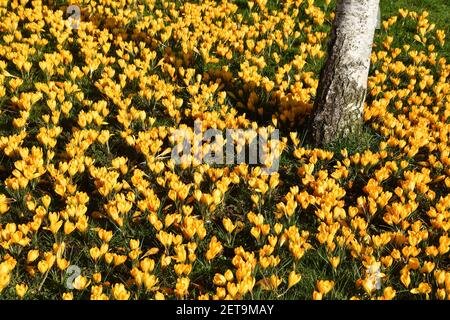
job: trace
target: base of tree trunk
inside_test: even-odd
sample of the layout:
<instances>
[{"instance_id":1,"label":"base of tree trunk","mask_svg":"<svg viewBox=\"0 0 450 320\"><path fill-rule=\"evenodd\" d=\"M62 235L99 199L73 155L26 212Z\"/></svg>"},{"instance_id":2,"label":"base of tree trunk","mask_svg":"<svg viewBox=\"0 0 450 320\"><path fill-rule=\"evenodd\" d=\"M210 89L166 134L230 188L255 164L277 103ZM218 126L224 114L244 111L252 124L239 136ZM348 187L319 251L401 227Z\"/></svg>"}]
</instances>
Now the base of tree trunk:
<instances>
[{"instance_id":1,"label":"base of tree trunk","mask_svg":"<svg viewBox=\"0 0 450 320\"><path fill-rule=\"evenodd\" d=\"M367 84L372 46L377 20L377 16L379 5L379 0L339 0L336 10L336 16L329 41L327 59L322 69L318 88L313 110L309 120L309 137L312 144L320 146L328 144L335 140L345 136L360 129L363 123L363 107L367 90Z\"/></svg>"}]
</instances>

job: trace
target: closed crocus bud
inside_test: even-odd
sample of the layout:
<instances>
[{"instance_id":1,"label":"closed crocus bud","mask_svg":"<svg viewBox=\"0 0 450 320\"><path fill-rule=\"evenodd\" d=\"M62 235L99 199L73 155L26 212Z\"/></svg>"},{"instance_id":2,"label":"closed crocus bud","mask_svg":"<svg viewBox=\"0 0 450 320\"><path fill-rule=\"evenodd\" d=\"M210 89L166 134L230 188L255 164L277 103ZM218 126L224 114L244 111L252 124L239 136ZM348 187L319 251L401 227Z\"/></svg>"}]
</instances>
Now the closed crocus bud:
<instances>
[{"instance_id":1,"label":"closed crocus bud","mask_svg":"<svg viewBox=\"0 0 450 320\"><path fill-rule=\"evenodd\" d=\"M69 262L65 259L61 259L57 258L57 265L60 270L64 270L69 266Z\"/></svg>"},{"instance_id":2,"label":"closed crocus bud","mask_svg":"<svg viewBox=\"0 0 450 320\"><path fill-rule=\"evenodd\" d=\"M102 278L101 273L99 272L97 273L96 273L92 275L92 279L93 279L95 283L100 283Z\"/></svg>"},{"instance_id":3,"label":"closed crocus bud","mask_svg":"<svg viewBox=\"0 0 450 320\"><path fill-rule=\"evenodd\" d=\"M51 202L51 197L48 195L46 195L42 197L41 200L45 208L48 209L49 206Z\"/></svg>"},{"instance_id":4,"label":"closed crocus bud","mask_svg":"<svg viewBox=\"0 0 450 320\"><path fill-rule=\"evenodd\" d=\"M130 293L128 292L123 284L116 283L113 287L112 290L112 292L114 299L119 300L128 300L130 296Z\"/></svg>"},{"instance_id":5,"label":"closed crocus bud","mask_svg":"<svg viewBox=\"0 0 450 320\"><path fill-rule=\"evenodd\" d=\"M139 240L131 239L130 242L130 248L131 250L135 250L139 248Z\"/></svg>"},{"instance_id":6,"label":"closed crocus bud","mask_svg":"<svg viewBox=\"0 0 450 320\"><path fill-rule=\"evenodd\" d=\"M231 298L237 297L236 296L237 292L238 294L239 289L237 285L234 283L230 282L228 283L227 284L227 292L229 293L230 297Z\"/></svg>"},{"instance_id":7,"label":"closed crocus bud","mask_svg":"<svg viewBox=\"0 0 450 320\"><path fill-rule=\"evenodd\" d=\"M147 290L148 291L152 290L157 283L158 283L159 279L154 275L153 274L151 275L147 273L146 272L143 276L143 281Z\"/></svg>"},{"instance_id":8,"label":"closed crocus bud","mask_svg":"<svg viewBox=\"0 0 450 320\"><path fill-rule=\"evenodd\" d=\"M11 276L9 272L7 271L5 267L1 268L0 266L0 293L7 287L10 282L11 278Z\"/></svg>"},{"instance_id":9,"label":"closed crocus bud","mask_svg":"<svg viewBox=\"0 0 450 320\"><path fill-rule=\"evenodd\" d=\"M89 250L91 258L96 262L99 259L100 255L100 249L98 247L94 247Z\"/></svg>"},{"instance_id":10,"label":"closed crocus bud","mask_svg":"<svg viewBox=\"0 0 450 320\"><path fill-rule=\"evenodd\" d=\"M171 256L167 256L163 254L164 255L162 255L160 260L161 264L162 267L166 267L170 264L172 260Z\"/></svg>"},{"instance_id":11,"label":"closed crocus bud","mask_svg":"<svg viewBox=\"0 0 450 320\"><path fill-rule=\"evenodd\" d=\"M301 279L301 275L296 273L294 272L296 271L291 271L288 278L288 289L297 284Z\"/></svg>"},{"instance_id":12,"label":"closed crocus bud","mask_svg":"<svg viewBox=\"0 0 450 320\"><path fill-rule=\"evenodd\" d=\"M73 300L73 293L71 292L65 292L67 293L63 293L62 298L64 300Z\"/></svg>"},{"instance_id":13,"label":"closed crocus bud","mask_svg":"<svg viewBox=\"0 0 450 320\"><path fill-rule=\"evenodd\" d=\"M313 300L322 300L323 296L320 292L314 291L313 294Z\"/></svg>"},{"instance_id":14,"label":"closed crocus bud","mask_svg":"<svg viewBox=\"0 0 450 320\"><path fill-rule=\"evenodd\" d=\"M27 263L29 263L33 262L38 258L39 254L39 250L30 250L27 255Z\"/></svg>"},{"instance_id":15,"label":"closed crocus bud","mask_svg":"<svg viewBox=\"0 0 450 320\"><path fill-rule=\"evenodd\" d=\"M76 226L72 222L67 220L64 224L64 231L65 235L69 235L70 234L75 230Z\"/></svg>"},{"instance_id":16,"label":"closed crocus bud","mask_svg":"<svg viewBox=\"0 0 450 320\"><path fill-rule=\"evenodd\" d=\"M226 289L222 287L217 287L216 292L216 297L213 298L215 299L223 299L226 295Z\"/></svg>"},{"instance_id":17,"label":"closed crocus bud","mask_svg":"<svg viewBox=\"0 0 450 320\"><path fill-rule=\"evenodd\" d=\"M190 283L190 279L185 277L181 278L178 278L176 284L175 292L176 296L181 297L183 297L187 295L188 293L188 288Z\"/></svg>"},{"instance_id":18,"label":"closed crocus bud","mask_svg":"<svg viewBox=\"0 0 450 320\"><path fill-rule=\"evenodd\" d=\"M435 263L434 263L430 261L426 261L426 263L425 261L421 269L422 274L423 273L431 273L433 270L435 266Z\"/></svg>"},{"instance_id":19,"label":"closed crocus bud","mask_svg":"<svg viewBox=\"0 0 450 320\"><path fill-rule=\"evenodd\" d=\"M158 291L158 292L155 293L155 300L165 300L165 298L164 294Z\"/></svg>"},{"instance_id":20,"label":"closed crocus bud","mask_svg":"<svg viewBox=\"0 0 450 320\"><path fill-rule=\"evenodd\" d=\"M88 287L90 283L86 277L80 275L74 280L73 285L73 287L77 290L81 291Z\"/></svg>"},{"instance_id":21,"label":"closed crocus bud","mask_svg":"<svg viewBox=\"0 0 450 320\"><path fill-rule=\"evenodd\" d=\"M225 277L222 274L216 273L213 279L213 281L214 285L219 286L223 286L225 285L227 281Z\"/></svg>"},{"instance_id":22,"label":"closed crocus bud","mask_svg":"<svg viewBox=\"0 0 450 320\"><path fill-rule=\"evenodd\" d=\"M233 281L234 277L234 276L231 270L229 268L225 273L224 275L227 281Z\"/></svg>"},{"instance_id":23,"label":"closed crocus bud","mask_svg":"<svg viewBox=\"0 0 450 320\"><path fill-rule=\"evenodd\" d=\"M445 289L441 288L442 289L437 289L436 294L437 298L440 300L445 300L446 296L446 292Z\"/></svg>"},{"instance_id":24,"label":"closed crocus bud","mask_svg":"<svg viewBox=\"0 0 450 320\"><path fill-rule=\"evenodd\" d=\"M384 289L383 294L383 299L388 300L392 300L396 295L396 289L395 291L392 287L388 287Z\"/></svg>"},{"instance_id":25,"label":"closed crocus bud","mask_svg":"<svg viewBox=\"0 0 450 320\"><path fill-rule=\"evenodd\" d=\"M123 255L116 255L118 254L114 255L114 266L118 266L122 264L127 260L127 256Z\"/></svg>"},{"instance_id":26,"label":"closed crocus bud","mask_svg":"<svg viewBox=\"0 0 450 320\"><path fill-rule=\"evenodd\" d=\"M28 289L28 286L25 284L18 284L15 286L16 294L21 298L23 298L26 293Z\"/></svg>"},{"instance_id":27,"label":"closed crocus bud","mask_svg":"<svg viewBox=\"0 0 450 320\"><path fill-rule=\"evenodd\" d=\"M140 261L140 267L143 272L152 272L154 268L155 263L153 259L147 258L146 258Z\"/></svg>"},{"instance_id":28,"label":"closed crocus bud","mask_svg":"<svg viewBox=\"0 0 450 320\"><path fill-rule=\"evenodd\" d=\"M228 233L232 233L236 226L235 226L231 220L231 219L228 218L224 218L222 221L224 227Z\"/></svg>"},{"instance_id":29,"label":"closed crocus bud","mask_svg":"<svg viewBox=\"0 0 450 320\"><path fill-rule=\"evenodd\" d=\"M434 273L435 278L439 286L441 286L443 285L445 281L446 273L444 270L436 270Z\"/></svg>"},{"instance_id":30,"label":"closed crocus bud","mask_svg":"<svg viewBox=\"0 0 450 320\"><path fill-rule=\"evenodd\" d=\"M5 213L8 212L9 208L9 200L4 194L0 194L0 215Z\"/></svg>"},{"instance_id":31,"label":"closed crocus bud","mask_svg":"<svg viewBox=\"0 0 450 320\"><path fill-rule=\"evenodd\" d=\"M49 266L47 262L48 261L42 260L40 261L39 261L38 265L38 269L42 275L43 274L49 269Z\"/></svg>"},{"instance_id":32,"label":"closed crocus bud","mask_svg":"<svg viewBox=\"0 0 450 320\"><path fill-rule=\"evenodd\" d=\"M408 288L410 284L411 280L410 276L410 272L409 271L405 271L404 273L403 271L400 277L400 280L406 288Z\"/></svg>"},{"instance_id":33,"label":"closed crocus bud","mask_svg":"<svg viewBox=\"0 0 450 320\"><path fill-rule=\"evenodd\" d=\"M275 275L271 275L270 280L270 287L274 290L276 290L278 288L282 281L283 280L279 278L279 277Z\"/></svg>"},{"instance_id":34,"label":"closed crocus bud","mask_svg":"<svg viewBox=\"0 0 450 320\"><path fill-rule=\"evenodd\" d=\"M317 288L321 294L325 295L331 291L334 285L334 281L324 280L318 280L316 284Z\"/></svg>"},{"instance_id":35,"label":"closed crocus bud","mask_svg":"<svg viewBox=\"0 0 450 320\"><path fill-rule=\"evenodd\" d=\"M217 239L215 236L213 236L210 242L208 251L206 252L205 256L208 261L212 260L213 259L223 250L223 246L222 245Z\"/></svg>"},{"instance_id":36,"label":"closed crocus bud","mask_svg":"<svg viewBox=\"0 0 450 320\"><path fill-rule=\"evenodd\" d=\"M283 225L279 223L276 223L274 227L274 230L277 235L279 235L283 229Z\"/></svg>"},{"instance_id":37,"label":"closed crocus bud","mask_svg":"<svg viewBox=\"0 0 450 320\"><path fill-rule=\"evenodd\" d=\"M88 226L88 224L87 217L83 216L79 218L76 224L76 228L81 232L85 232Z\"/></svg>"},{"instance_id":38,"label":"closed crocus bud","mask_svg":"<svg viewBox=\"0 0 450 320\"><path fill-rule=\"evenodd\" d=\"M333 268L336 269L338 266L340 262L340 257L338 256L334 257L330 257L329 260Z\"/></svg>"},{"instance_id":39,"label":"closed crocus bud","mask_svg":"<svg viewBox=\"0 0 450 320\"><path fill-rule=\"evenodd\" d=\"M112 253L108 252L104 255L105 260L107 264L111 264L114 258L114 255Z\"/></svg>"}]
</instances>

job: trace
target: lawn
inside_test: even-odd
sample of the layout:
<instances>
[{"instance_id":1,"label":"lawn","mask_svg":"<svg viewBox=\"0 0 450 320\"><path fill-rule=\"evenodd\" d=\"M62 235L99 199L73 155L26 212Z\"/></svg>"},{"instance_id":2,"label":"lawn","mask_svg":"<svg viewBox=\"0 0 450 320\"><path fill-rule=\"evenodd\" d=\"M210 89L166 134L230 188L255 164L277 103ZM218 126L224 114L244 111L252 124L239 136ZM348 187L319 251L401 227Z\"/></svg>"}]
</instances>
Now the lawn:
<instances>
[{"instance_id":1,"label":"lawn","mask_svg":"<svg viewBox=\"0 0 450 320\"><path fill-rule=\"evenodd\" d=\"M444 29L448 32L450 24L450 2L442 0L403 0L393 1L381 0L381 7L382 19L386 19L393 15L395 15L401 8L419 12L426 11L429 13L429 18L430 22L436 24L436 28ZM408 40L408 30L399 26L400 27L395 28L395 33L396 37L399 42ZM450 43L447 41L444 47L438 50L440 54L450 60Z\"/></svg>"}]
</instances>

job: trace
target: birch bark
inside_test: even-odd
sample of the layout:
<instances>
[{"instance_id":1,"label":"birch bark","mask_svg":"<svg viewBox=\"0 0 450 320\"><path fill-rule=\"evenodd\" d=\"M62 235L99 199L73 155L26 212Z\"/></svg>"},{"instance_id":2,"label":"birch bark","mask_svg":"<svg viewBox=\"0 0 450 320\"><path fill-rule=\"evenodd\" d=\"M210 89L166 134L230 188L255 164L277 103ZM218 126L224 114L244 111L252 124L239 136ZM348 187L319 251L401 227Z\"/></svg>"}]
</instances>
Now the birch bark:
<instances>
[{"instance_id":1,"label":"birch bark","mask_svg":"<svg viewBox=\"0 0 450 320\"><path fill-rule=\"evenodd\" d=\"M316 145L323 145L358 129L362 124L363 107L366 95L368 77L373 40L378 18L379 0L338 0L337 6L330 39L327 59L322 69L313 111L310 120L309 131L312 142Z\"/></svg>"}]
</instances>

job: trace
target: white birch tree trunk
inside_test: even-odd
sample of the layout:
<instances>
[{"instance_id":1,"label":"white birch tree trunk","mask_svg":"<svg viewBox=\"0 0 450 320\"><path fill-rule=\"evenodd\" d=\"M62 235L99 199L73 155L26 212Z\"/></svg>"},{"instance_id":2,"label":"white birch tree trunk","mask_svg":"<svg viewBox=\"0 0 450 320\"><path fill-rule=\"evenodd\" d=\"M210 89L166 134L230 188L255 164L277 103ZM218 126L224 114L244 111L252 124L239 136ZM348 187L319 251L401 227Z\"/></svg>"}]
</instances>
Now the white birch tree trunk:
<instances>
[{"instance_id":1,"label":"white birch tree trunk","mask_svg":"<svg viewBox=\"0 0 450 320\"><path fill-rule=\"evenodd\" d=\"M312 142L316 145L326 144L355 130L362 125L363 105L365 101L373 40L378 18L379 0L338 0L328 50L327 61L322 69L318 88L313 111L310 119L309 132Z\"/></svg>"}]
</instances>

